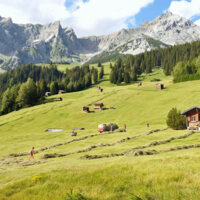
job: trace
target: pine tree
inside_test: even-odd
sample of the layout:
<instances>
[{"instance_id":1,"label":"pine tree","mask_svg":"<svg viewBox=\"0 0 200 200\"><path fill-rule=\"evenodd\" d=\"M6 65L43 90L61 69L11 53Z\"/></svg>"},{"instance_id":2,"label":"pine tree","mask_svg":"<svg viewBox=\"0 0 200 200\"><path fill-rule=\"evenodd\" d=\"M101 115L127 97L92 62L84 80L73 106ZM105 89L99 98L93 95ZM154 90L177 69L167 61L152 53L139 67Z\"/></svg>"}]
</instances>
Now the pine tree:
<instances>
[{"instance_id":1,"label":"pine tree","mask_svg":"<svg viewBox=\"0 0 200 200\"><path fill-rule=\"evenodd\" d=\"M93 74L93 83L96 84L98 83L98 70L96 69L94 69Z\"/></svg>"},{"instance_id":2,"label":"pine tree","mask_svg":"<svg viewBox=\"0 0 200 200\"><path fill-rule=\"evenodd\" d=\"M98 67L102 67L101 62L98 62Z\"/></svg>"},{"instance_id":3,"label":"pine tree","mask_svg":"<svg viewBox=\"0 0 200 200\"><path fill-rule=\"evenodd\" d=\"M102 65L99 75L99 79L102 79L104 75L104 67Z\"/></svg>"},{"instance_id":4,"label":"pine tree","mask_svg":"<svg viewBox=\"0 0 200 200\"><path fill-rule=\"evenodd\" d=\"M129 82L130 84L130 77L129 72L125 71L124 76L124 82L128 84Z\"/></svg>"},{"instance_id":5,"label":"pine tree","mask_svg":"<svg viewBox=\"0 0 200 200\"><path fill-rule=\"evenodd\" d=\"M20 86L19 93L17 99L18 105L19 103L19 107L31 106L35 104L36 102L37 104L38 99L37 88L33 80L29 78L26 83L24 83Z\"/></svg>"},{"instance_id":6,"label":"pine tree","mask_svg":"<svg viewBox=\"0 0 200 200\"><path fill-rule=\"evenodd\" d=\"M58 83L56 82L52 82L50 85L50 92L53 94L57 94L59 89Z\"/></svg>"},{"instance_id":7,"label":"pine tree","mask_svg":"<svg viewBox=\"0 0 200 200\"><path fill-rule=\"evenodd\" d=\"M118 72L117 82L119 85L122 81L123 83L122 71L120 69Z\"/></svg>"}]
</instances>

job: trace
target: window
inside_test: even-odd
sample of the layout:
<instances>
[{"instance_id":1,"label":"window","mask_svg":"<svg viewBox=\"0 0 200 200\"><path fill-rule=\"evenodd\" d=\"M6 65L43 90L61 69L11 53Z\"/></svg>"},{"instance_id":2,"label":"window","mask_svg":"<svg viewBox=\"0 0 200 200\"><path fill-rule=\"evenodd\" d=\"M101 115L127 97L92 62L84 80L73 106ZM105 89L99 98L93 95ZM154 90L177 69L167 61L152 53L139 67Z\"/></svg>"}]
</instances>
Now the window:
<instances>
[{"instance_id":1,"label":"window","mask_svg":"<svg viewBox=\"0 0 200 200\"><path fill-rule=\"evenodd\" d=\"M194 116L192 116L191 119L192 122L196 122L196 117Z\"/></svg>"}]
</instances>

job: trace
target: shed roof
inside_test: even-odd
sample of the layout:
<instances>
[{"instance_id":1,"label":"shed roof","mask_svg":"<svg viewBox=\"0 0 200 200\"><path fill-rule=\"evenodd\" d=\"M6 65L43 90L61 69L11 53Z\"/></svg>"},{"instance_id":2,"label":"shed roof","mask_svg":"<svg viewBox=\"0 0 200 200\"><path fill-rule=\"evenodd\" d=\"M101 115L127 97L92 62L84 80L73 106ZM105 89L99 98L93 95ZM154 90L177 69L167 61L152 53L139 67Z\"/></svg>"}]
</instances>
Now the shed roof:
<instances>
[{"instance_id":1,"label":"shed roof","mask_svg":"<svg viewBox=\"0 0 200 200\"><path fill-rule=\"evenodd\" d=\"M181 113L183 115L187 113L196 108L199 109L200 109L200 106L194 106L190 108Z\"/></svg>"},{"instance_id":2,"label":"shed roof","mask_svg":"<svg viewBox=\"0 0 200 200\"><path fill-rule=\"evenodd\" d=\"M95 105L103 105L103 103L95 103Z\"/></svg>"}]
</instances>

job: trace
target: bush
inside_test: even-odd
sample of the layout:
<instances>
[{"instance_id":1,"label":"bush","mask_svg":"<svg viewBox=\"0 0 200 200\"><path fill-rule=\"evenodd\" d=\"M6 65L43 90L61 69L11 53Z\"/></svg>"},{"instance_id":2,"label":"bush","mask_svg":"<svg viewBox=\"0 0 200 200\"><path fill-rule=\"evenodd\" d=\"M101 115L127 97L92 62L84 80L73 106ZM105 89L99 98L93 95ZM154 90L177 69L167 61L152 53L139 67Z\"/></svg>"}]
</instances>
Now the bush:
<instances>
[{"instance_id":1,"label":"bush","mask_svg":"<svg viewBox=\"0 0 200 200\"><path fill-rule=\"evenodd\" d=\"M167 121L166 122L169 127L175 130L181 130L186 129L186 121L184 116L182 114L181 116L180 110L179 112L176 108L172 108L169 112L167 117Z\"/></svg>"},{"instance_id":2,"label":"bush","mask_svg":"<svg viewBox=\"0 0 200 200\"><path fill-rule=\"evenodd\" d=\"M70 192L66 194L66 196L62 199L65 200L90 200L90 199L84 196L80 193L74 193L72 189Z\"/></svg>"}]
</instances>

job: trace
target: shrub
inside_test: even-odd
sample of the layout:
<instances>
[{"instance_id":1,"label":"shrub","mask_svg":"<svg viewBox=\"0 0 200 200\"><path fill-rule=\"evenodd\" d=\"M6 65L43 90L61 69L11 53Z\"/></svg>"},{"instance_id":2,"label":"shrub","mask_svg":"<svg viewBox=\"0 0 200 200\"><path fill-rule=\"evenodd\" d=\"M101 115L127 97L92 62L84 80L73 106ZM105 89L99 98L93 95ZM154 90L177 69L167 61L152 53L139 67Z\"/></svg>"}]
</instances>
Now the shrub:
<instances>
[{"instance_id":1,"label":"shrub","mask_svg":"<svg viewBox=\"0 0 200 200\"><path fill-rule=\"evenodd\" d=\"M167 121L166 122L169 127L175 130L181 130L186 129L186 121L184 116L182 114L181 116L180 110L179 112L176 108L172 108L169 112L167 117Z\"/></svg>"},{"instance_id":2,"label":"shrub","mask_svg":"<svg viewBox=\"0 0 200 200\"><path fill-rule=\"evenodd\" d=\"M69 193L67 193L63 199L64 200L90 200L90 199L84 196L80 193L74 193L72 189Z\"/></svg>"}]
</instances>

